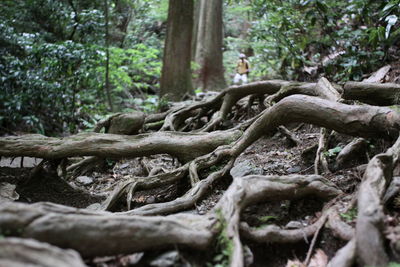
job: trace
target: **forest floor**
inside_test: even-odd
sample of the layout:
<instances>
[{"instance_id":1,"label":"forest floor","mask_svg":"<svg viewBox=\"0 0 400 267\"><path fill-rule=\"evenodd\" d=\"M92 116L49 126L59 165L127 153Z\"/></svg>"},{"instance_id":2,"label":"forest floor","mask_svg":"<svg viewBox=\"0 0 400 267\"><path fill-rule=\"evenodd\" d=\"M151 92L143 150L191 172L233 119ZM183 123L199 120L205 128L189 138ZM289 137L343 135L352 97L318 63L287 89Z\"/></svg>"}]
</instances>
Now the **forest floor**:
<instances>
[{"instance_id":1,"label":"forest floor","mask_svg":"<svg viewBox=\"0 0 400 267\"><path fill-rule=\"evenodd\" d=\"M56 266L60 260L65 266L194 266L228 266L232 267L257 266L317 267L334 266L384 266L400 260L400 114L398 110L400 86L394 83L380 83L388 74L386 66L370 76L371 82L348 82L342 86L321 78L315 84L276 80L262 81L228 88L217 94L203 95L204 99L175 103L165 112L154 114L136 112L115 114L97 124L93 131L60 138L30 135L0 137L0 234L4 249L0 251L0 266L2 257L15 262L24 256L37 262L47 258ZM16 245L23 246L16 255Z\"/></svg>"},{"instance_id":2,"label":"forest floor","mask_svg":"<svg viewBox=\"0 0 400 267\"><path fill-rule=\"evenodd\" d=\"M44 201L80 208L99 205L111 192L115 185L124 180L127 176L146 176L152 168L161 167L166 171L179 167L179 162L167 154L114 161L109 161L108 166L93 172L87 176L81 176L67 182L59 178L55 172L44 172L42 176L26 183L34 166L41 161L35 158L25 158L21 169L21 157L13 159L3 157L0 163L0 183L18 184L16 191L19 195L18 201L29 203ZM293 146L279 131L272 136L264 136L251 145L236 159L235 164L230 173L234 176L242 176L254 174L269 175L314 174L314 159L320 135L320 128L307 124L293 124L289 129L296 130L292 133L300 140L299 145ZM273 201L247 207L243 213L243 220L253 227L258 227L272 223L283 228L300 228L314 223L321 214L323 202L316 198L311 197L297 200ZM177 249L170 251L163 250L132 254L86 259L86 263L91 266L204 266L213 260L205 253L186 249L182 251ZM245 243L250 247L254 257L252 266L285 266L289 259L304 260L310 245L311 240L305 237L303 241L292 244L260 244L249 241ZM135 192L132 199L132 209L148 204L174 200L191 186L176 183L171 185ZM232 177L227 175L214 186L203 200L196 204L195 208L186 212L200 215L205 214L214 207L232 181ZM329 174L329 180L336 184L345 193L352 194L361 180L358 168L349 168ZM345 245L345 241L335 237L329 229L324 228L321 232L315 247L322 249L329 258L333 257L338 249ZM340 140L336 140L337 147L342 147L353 138L341 134ZM348 224L355 226L355 215L351 214L341 214ZM385 151L387 144L380 142L372 153L376 154ZM351 165L356 166L368 163L367 156L363 156ZM126 203L120 202L116 211L126 209ZM332 153L332 163L336 154Z\"/></svg>"}]
</instances>

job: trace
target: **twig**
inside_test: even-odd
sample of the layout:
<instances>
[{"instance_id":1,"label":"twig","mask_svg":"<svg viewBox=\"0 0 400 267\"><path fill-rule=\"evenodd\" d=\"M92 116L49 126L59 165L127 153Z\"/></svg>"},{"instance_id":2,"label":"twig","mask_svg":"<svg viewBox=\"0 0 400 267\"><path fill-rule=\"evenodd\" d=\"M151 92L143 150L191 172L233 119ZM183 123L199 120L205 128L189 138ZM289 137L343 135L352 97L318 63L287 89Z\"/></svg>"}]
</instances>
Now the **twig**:
<instances>
[{"instance_id":1,"label":"twig","mask_svg":"<svg viewBox=\"0 0 400 267\"><path fill-rule=\"evenodd\" d=\"M328 213L326 213L322 216L324 216L323 221L318 227L314 235L309 248L306 259L304 263L305 266L309 266L308 265L310 261L313 250L318 236L320 231L324 225L328 217Z\"/></svg>"}]
</instances>

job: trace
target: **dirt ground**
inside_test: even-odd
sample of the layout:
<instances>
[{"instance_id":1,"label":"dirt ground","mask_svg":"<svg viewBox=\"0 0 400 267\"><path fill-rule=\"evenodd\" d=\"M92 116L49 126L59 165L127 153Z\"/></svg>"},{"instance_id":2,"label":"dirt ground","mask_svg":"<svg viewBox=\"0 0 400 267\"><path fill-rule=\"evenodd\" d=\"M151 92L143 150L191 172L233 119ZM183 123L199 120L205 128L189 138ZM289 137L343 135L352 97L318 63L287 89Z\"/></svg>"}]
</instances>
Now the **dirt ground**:
<instances>
[{"instance_id":1,"label":"dirt ground","mask_svg":"<svg viewBox=\"0 0 400 267\"><path fill-rule=\"evenodd\" d=\"M2 159L0 170L0 183L17 184L18 201L30 203L42 201L47 201L79 208L87 207L96 203L101 203L117 183L132 176L146 176L155 168L160 168L160 171L167 171L180 166L177 160L167 155L159 155L143 158L125 159L117 162L107 161L104 168L86 175L92 180L85 185L79 182L77 178L64 180L58 177L56 170L49 168L43 170L32 178L33 168L39 161L32 159L25 159L24 168L20 168L20 159L16 159L11 165L9 159ZM289 125L288 129L300 128L293 133L301 141L299 146L290 146L286 138L279 133L261 138L240 155L235 164L237 166L242 164L246 168L247 174L278 175L301 174L314 174L313 161L319 136L319 129L310 125ZM274 201L248 207L243 213L243 218L250 226L255 227L271 223L284 227L290 224L300 223L303 227L316 221L324 204L321 200L313 198L307 199ZM285 266L287 259L304 259L311 242L305 238L303 242L282 245L274 244L257 244L245 241L253 253L254 263L250 266ZM89 266L159 266L151 264L158 256L169 251L154 251L149 252L90 259L86 259ZM190 187L189 183L185 184L180 183L166 186L157 189L137 191L133 196L132 207L138 207L151 203L162 202L174 199L184 193ZM186 211L197 214L205 214L216 204L232 181L232 177L228 175L215 184L208 195L196 205L195 209ZM349 168L327 175L329 179L345 192L350 194L356 189L360 179L360 173L355 169ZM162 266L202 266L211 261L210 255L178 248L180 260L175 260L175 265L159 265ZM325 229L319 235L316 247L321 249L331 258L339 248L345 244L342 240L333 237L329 230ZM341 140L335 140L331 146L343 146L350 138L341 135ZM386 144L377 144L369 157L373 154L384 150ZM367 157L361 156L354 166L367 162ZM126 210L126 203L119 203L117 210Z\"/></svg>"}]
</instances>

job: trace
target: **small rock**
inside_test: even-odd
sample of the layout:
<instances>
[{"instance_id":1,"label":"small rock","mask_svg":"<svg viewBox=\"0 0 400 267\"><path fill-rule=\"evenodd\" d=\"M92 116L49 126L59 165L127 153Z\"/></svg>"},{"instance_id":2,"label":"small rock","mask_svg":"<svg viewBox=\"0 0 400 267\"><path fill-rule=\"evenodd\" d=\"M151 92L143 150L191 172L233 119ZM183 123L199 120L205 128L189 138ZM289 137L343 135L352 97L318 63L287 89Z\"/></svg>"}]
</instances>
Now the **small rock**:
<instances>
[{"instance_id":1,"label":"small rock","mask_svg":"<svg viewBox=\"0 0 400 267\"><path fill-rule=\"evenodd\" d=\"M246 176L247 175L258 175L263 174L263 172L262 168L256 167L249 161L244 161L235 165L230 171L230 173L233 178Z\"/></svg>"},{"instance_id":2,"label":"small rock","mask_svg":"<svg viewBox=\"0 0 400 267\"><path fill-rule=\"evenodd\" d=\"M288 173L297 173L301 171L301 167L299 166L294 166L288 169L287 170Z\"/></svg>"},{"instance_id":3,"label":"small rock","mask_svg":"<svg viewBox=\"0 0 400 267\"><path fill-rule=\"evenodd\" d=\"M297 221L290 221L285 227L285 228L290 229L298 229L303 227L303 224L301 222Z\"/></svg>"},{"instance_id":4,"label":"small rock","mask_svg":"<svg viewBox=\"0 0 400 267\"><path fill-rule=\"evenodd\" d=\"M117 134L132 135L137 134L142 127L144 122L145 117L144 113L137 111L132 112L120 114L111 119L110 126L108 130L108 133Z\"/></svg>"},{"instance_id":5,"label":"small rock","mask_svg":"<svg viewBox=\"0 0 400 267\"><path fill-rule=\"evenodd\" d=\"M121 165L120 164L119 169L123 169L129 167L129 163L125 163Z\"/></svg>"},{"instance_id":6,"label":"small rock","mask_svg":"<svg viewBox=\"0 0 400 267\"><path fill-rule=\"evenodd\" d=\"M156 202L156 198L154 196L150 196L146 199L145 203L147 204L151 204Z\"/></svg>"},{"instance_id":7,"label":"small rock","mask_svg":"<svg viewBox=\"0 0 400 267\"><path fill-rule=\"evenodd\" d=\"M155 260L151 261L149 265L155 267L161 267L178 266L179 256L178 252L176 251L170 251L163 254L162 254L158 257Z\"/></svg>"},{"instance_id":8,"label":"small rock","mask_svg":"<svg viewBox=\"0 0 400 267\"><path fill-rule=\"evenodd\" d=\"M93 178L88 176L80 176L76 178L76 181L81 184L84 185L89 185L93 183Z\"/></svg>"},{"instance_id":9,"label":"small rock","mask_svg":"<svg viewBox=\"0 0 400 267\"><path fill-rule=\"evenodd\" d=\"M13 201L19 199L19 194L15 191L17 186L9 183L3 182L4 183L0 183L0 202L11 201Z\"/></svg>"}]
</instances>

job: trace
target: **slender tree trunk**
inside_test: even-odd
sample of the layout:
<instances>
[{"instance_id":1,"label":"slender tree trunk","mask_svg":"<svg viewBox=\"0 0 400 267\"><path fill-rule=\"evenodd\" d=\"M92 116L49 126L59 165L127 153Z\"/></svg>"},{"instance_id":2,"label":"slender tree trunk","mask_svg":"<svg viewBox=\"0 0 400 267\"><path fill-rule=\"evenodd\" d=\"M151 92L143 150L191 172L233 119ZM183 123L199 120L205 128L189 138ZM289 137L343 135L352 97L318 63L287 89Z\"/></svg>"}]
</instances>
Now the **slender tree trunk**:
<instances>
[{"instance_id":1,"label":"slender tree trunk","mask_svg":"<svg viewBox=\"0 0 400 267\"><path fill-rule=\"evenodd\" d=\"M195 61L196 52L197 46L197 39L199 24L200 8L202 0L194 0L194 18L192 35L191 60L194 61Z\"/></svg>"},{"instance_id":2,"label":"slender tree trunk","mask_svg":"<svg viewBox=\"0 0 400 267\"><path fill-rule=\"evenodd\" d=\"M167 33L164 50L163 64L160 85L161 89L160 94L168 99L177 101L181 99L185 94L193 92L191 77L191 68L190 64L191 60L191 45L193 25L193 0L170 0L169 4Z\"/></svg>"},{"instance_id":3,"label":"slender tree trunk","mask_svg":"<svg viewBox=\"0 0 400 267\"><path fill-rule=\"evenodd\" d=\"M211 1L205 0L199 0L200 2L199 22L198 23L196 51L195 59L196 63L200 65L200 69L198 71L198 76L196 80L196 85L205 90L218 90L226 87L226 83L224 77L222 47L223 43L222 16L222 0L215 0Z\"/></svg>"},{"instance_id":4,"label":"slender tree trunk","mask_svg":"<svg viewBox=\"0 0 400 267\"><path fill-rule=\"evenodd\" d=\"M105 36L106 56L106 62L105 66L106 70L105 71L105 87L107 98L111 112L112 111L114 110L112 102L111 94L110 90L109 73L109 57L110 59L109 50L109 13L108 15L109 9L108 4L108 0L104 0L105 10Z\"/></svg>"},{"instance_id":5,"label":"slender tree trunk","mask_svg":"<svg viewBox=\"0 0 400 267\"><path fill-rule=\"evenodd\" d=\"M116 3L115 11L118 15L116 19L116 29L118 30L117 39L118 42L120 47L122 48L124 47L124 43L127 33L128 28L132 15L132 8L131 3L128 2L130 1L122 0L117 0Z\"/></svg>"}]
</instances>

